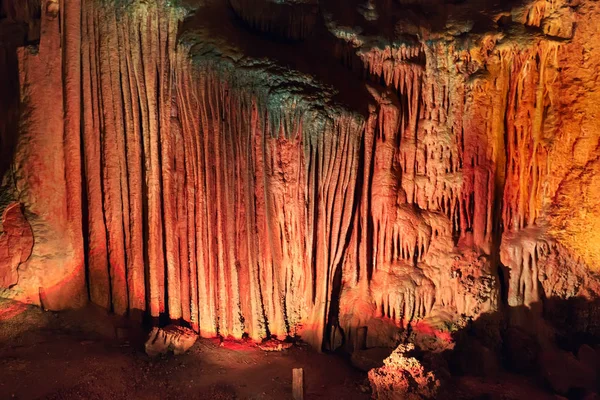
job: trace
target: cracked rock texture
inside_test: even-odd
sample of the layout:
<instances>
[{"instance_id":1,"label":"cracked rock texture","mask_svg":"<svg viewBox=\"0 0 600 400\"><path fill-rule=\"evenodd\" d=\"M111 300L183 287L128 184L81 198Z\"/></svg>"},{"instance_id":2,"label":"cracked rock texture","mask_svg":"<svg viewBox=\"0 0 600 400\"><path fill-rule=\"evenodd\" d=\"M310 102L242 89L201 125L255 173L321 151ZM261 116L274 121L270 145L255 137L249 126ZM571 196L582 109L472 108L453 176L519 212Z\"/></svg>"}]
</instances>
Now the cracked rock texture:
<instances>
[{"instance_id":1,"label":"cracked rock texture","mask_svg":"<svg viewBox=\"0 0 600 400\"><path fill-rule=\"evenodd\" d=\"M593 299L600 294L600 90L599 3L594 1L516 1L501 6L492 2L382 1L157 0L3 1L0 10L0 185L0 295L58 310L93 302L120 314L140 313L186 322L202 336L248 336L255 340L298 335L319 349L397 346L403 330L422 324L439 337L483 314L519 307L531 309L537 317L565 321L552 299ZM593 305L572 308L578 332L599 336L598 309Z\"/></svg>"}]
</instances>

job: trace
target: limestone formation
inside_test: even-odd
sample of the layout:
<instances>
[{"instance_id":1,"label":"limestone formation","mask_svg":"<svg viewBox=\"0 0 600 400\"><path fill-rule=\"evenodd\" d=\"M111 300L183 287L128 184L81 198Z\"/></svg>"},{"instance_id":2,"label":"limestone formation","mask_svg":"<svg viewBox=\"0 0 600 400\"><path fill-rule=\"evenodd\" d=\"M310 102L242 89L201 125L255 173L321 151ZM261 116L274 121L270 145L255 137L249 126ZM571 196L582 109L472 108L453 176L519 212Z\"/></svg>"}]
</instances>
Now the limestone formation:
<instances>
[{"instance_id":1,"label":"limestone formation","mask_svg":"<svg viewBox=\"0 0 600 400\"><path fill-rule=\"evenodd\" d=\"M413 345L399 345L385 361L382 367L370 370L368 374L369 381L371 385L373 398L380 400L409 400L432 399L436 398L440 384L432 371L427 371L416 358L412 357L408 353L415 349Z\"/></svg>"},{"instance_id":2,"label":"limestone formation","mask_svg":"<svg viewBox=\"0 0 600 400\"><path fill-rule=\"evenodd\" d=\"M145 344L145 350L148 355L152 357L162 354L166 354L172 352L176 355L182 354L189 350L194 344L198 337L192 330L178 326L170 325L164 328L153 328Z\"/></svg>"},{"instance_id":3,"label":"limestone formation","mask_svg":"<svg viewBox=\"0 0 600 400\"><path fill-rule=\"evenodd\" d=\"M3 1L0 8L0 208L0 295L58 310L94 303L121 315L140 314L186 322L199 336L262 339L298 336L320 350L396 347L402 337L425 326L432 336L443 339L486 314L500 313L523 331L537 319L552 321L552 329L572 325L574 333L599 339L598 307L600 256L600 80L599 1L529 0L514 2L396 1L153 0ZM533 317L517 321L511 311L531 310Z\"/></svg>"},{"instance_id":4,"label":"limestone formation","mask_svg":"<svg viewBox=\"0 0 600 400\"><path fill-rule=\"evenodd\" d=\"M33 236L31 228L21 211L21 205L18 203L13 203L6 207L3 214L2 223L3 232L0 235L0 288L10 288L18 283L18 267L27 260L31 253L33 245Z\"/></svg>"}]
</instances>

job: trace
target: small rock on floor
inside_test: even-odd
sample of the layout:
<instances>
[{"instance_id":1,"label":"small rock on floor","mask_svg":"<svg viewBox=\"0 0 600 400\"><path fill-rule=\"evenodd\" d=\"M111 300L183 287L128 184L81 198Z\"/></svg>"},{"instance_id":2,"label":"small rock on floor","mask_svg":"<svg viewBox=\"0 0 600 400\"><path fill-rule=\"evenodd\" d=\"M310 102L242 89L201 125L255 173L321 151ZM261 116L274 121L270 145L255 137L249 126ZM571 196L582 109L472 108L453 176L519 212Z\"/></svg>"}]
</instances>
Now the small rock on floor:
<instances>
[{"instance_id":1,"label":"small rock on floor","mask_svg":"<svg viewBox=\"0 0 600 400\"><path fill-rule=\"evenodd\" d=\"M165 354L172 350L175 355L184 354L196 341L198 336L191 330L187 328L171 325L164 328L153 328L149 335L145 345L145 350L148 355L152 357L161 354Z\"/></svg>"}]
</instances>

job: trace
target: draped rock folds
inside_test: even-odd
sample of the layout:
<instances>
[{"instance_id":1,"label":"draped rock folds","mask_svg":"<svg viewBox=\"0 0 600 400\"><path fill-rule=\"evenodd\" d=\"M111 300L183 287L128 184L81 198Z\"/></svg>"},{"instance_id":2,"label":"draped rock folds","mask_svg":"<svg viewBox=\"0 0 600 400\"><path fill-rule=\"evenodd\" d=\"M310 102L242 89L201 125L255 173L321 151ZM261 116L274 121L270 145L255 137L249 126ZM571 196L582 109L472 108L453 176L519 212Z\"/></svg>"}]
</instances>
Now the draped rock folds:
<instances>
[{"instance_id":1,"label":"draped rock folds","mask_svg":"<svg viewBox=\"0 0 600 400\"><path fill-rule=\"evenodd\" d=\"M55 309L78 306L88 299L119 314L145 313L187 323L202 336L264 337L298 335L317 347L393 345L399 330L422 320L438 329L497 309L504 303L530 306L549 297L597 296L599 250L593 233L580 225L597 226L600 216L597 186L599 148L597 70L600 65L600 50L589 38L600 33L594 21L600 12L597 2L535 1L471 11L468 4L427 3L432 15L425 23L418 2L350 2L194 1L117 1L43 2L41 18L40 45L18 48L20 125L0 124L19 133L11 165L2 184L0 209L12 216L8 200L21 202L20 233L30 225L34 241L31 256L24 257L27 235L21 234L18 262L0 263L2 294ZM8 254L5 249L14 229L5 216L0 252Z\"/></svg>"}]
</instances>

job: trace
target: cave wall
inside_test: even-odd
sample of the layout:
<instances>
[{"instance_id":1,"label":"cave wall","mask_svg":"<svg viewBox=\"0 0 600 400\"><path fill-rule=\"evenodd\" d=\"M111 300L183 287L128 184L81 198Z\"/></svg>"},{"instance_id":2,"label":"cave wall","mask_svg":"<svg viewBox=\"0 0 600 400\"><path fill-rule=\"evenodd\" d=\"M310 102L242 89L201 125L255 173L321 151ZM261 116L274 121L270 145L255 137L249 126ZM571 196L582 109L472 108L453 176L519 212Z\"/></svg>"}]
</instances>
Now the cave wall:
<instances>
[{"instance_id":1,"label":"cave wall","mask_svg":"<svg viewBox=\"0 0 600 400\"><path fill-rule=\"evenodd\" d=\"M463 5L445 5L442 29L408 20L393 26L395 41L369 30L379 9L382 26L407 4L374 1L370 10L330 1L304 2L296 15L294 5L255 1L210 2L172 2L42 1L37 12L26 14L18 3L4 0L2 25L39 26L39 42L28 40L0 48L17 59L0 58L1 66L19 74L19 87L3 82L0 138L6 166L1 190L0 295L58 310L92 302L120 314L147 315L188 322L204 336L264 337L298 334L317 347L393 345L399 329L423 320L437 329L506 306L536 307L550 298L595 297L598 293L600 194L599 134L597 75L600 53L592 39L600 33L593 19L600 11L596 2L526 2L484 12L492 26L482 30ZM267 11L257 14L254 7L264 3Z\"/></svg>"}]
</instances>

